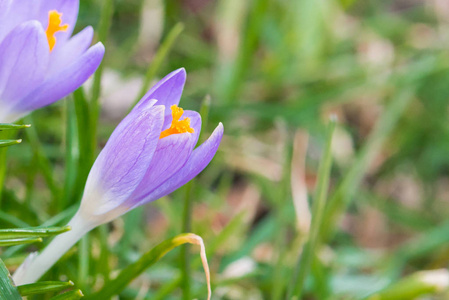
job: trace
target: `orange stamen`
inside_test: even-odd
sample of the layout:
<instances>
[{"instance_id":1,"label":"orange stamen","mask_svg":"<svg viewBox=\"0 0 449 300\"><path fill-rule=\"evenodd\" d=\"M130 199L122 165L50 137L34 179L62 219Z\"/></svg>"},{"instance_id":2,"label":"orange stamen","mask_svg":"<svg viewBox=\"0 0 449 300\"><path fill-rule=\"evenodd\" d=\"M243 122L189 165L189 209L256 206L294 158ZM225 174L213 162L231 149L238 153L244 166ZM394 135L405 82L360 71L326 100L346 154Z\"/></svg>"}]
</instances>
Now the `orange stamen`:
<instances>
[{"instance_id":1,"label":"orange stamen","mask_svg":"<svg viewBox=\"0 0 449 300\"><path fill-rule=\"evenodd\" d=\"M173 119L170 127L167 129L161 132L160 139L161 139L170 135L189 132L190 133L194 133L194 129L190 126L190 118L187 117L180 121L180 119L183 114L183 109L177 106L178 105L173 105L169 108L172 110L172 117Z\"/></svg>"},{"instance_id":2,"label":"orange stamen","mask_svg":"<svg viewBox=\"0 0 449 300\"><path fill-rule=\"evenodd\" d=\"M56 43L55 33L61 31L67 31L69 25L65 24L61 26L62 20L62 13L57 13L59 12L55 10L51 10L50 12L49 10L49 21L48 26L46 30L46 34L48 42L50 49L50 53L54 47Z\"/></svg>"}]
</instances>

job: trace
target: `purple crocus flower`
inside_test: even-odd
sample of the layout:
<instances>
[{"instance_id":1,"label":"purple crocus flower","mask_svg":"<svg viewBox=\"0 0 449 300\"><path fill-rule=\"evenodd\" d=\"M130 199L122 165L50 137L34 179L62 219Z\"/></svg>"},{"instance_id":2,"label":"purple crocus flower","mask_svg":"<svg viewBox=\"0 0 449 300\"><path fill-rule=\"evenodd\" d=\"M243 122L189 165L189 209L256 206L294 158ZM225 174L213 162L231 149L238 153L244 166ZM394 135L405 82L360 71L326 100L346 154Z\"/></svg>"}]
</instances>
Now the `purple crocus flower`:
<instances>
[{"instance_id":1,"label":"purple crocus flower","mask_svg":"<svg viewBox=\"0 0 449 300\"><path fill-rule=\"evenodd\" d=\"M13 122L34 110L50 104L70 94L91 76L99 65L104 54L104 47L100 42L90 48L93 36L93 27L87 27L77 34L71 37L77 19L79 0L34 0L30 1L18 0L0 0L0 122Z\"/></svg>"},{"instance_id":2,"label":"purple crocus flower","mask_svg":"<svg viewBox=\"0 0 449 300\"><path fill-rule=\"evenodd\" d=\"M196 111L183 111L178 105L186 78L185 69L180 69L171 73L154 86L116 128L95 162L88 177L80 208L69 223L73 230L56 237L42 253L25 261L13 277L17 284L32 283L38 279L74 244L87 232L99 225L110 221L136 207L160 198L179 188L200 173L211 161L217 150L223 135L223 127L220 122L208 140L195 149L201 128L201 117Z\"/></svg>"}]
</instances>

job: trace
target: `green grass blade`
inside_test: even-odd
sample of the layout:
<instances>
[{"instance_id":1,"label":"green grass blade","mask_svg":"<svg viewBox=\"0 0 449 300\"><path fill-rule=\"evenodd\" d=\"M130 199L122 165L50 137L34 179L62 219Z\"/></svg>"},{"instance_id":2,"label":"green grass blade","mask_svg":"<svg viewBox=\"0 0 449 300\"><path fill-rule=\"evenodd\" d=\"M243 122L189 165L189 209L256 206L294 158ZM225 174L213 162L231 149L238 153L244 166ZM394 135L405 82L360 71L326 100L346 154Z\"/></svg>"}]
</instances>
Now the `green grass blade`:
<instances>
[{"instance_id":1,"label":"green grass blade","mask_svg":"<svg viewBox=\"0 0 449 300\"><path fill-rule=\"evenodd\" d=\"M170 251L183 244L189 243L198 244L199 237L190 233L182 234L167 240L161 243L143 255L142 255L140 259L129 265L119 273L117 277L106 284L101 290L94 294L86 297L88 299L99 299L100 296L103 299L107 299L119 293L134 279L147 269L153 265L163 257ZM207 262L205 268L207 277L209 282Z\"/></svg>"},{"instance_id":2,"label":"green grass blade","mask_svg":"<svg viewBox=\"0 0 449 300\"><path fill-rule=\"evenodd\" d=\"M86 235L82 237L79 243L79 250L78 255L79 259L78 266L78 284L84 291L84 288L88 279L89 274L90 254L90 236L91 235L87 234Z\"/></svg>"},{"instance_id":3,"label":"green grass blade","mask_svg":"<svg viewBox=\"0 0 449 300\"><path fill-rule=\"evenodd\" d=\"M28 124L14 124L4 123L0 123L0 131L5 130L15 130L19 129L28 128L32 125Z\"/></svg>"},{"instance_id":4,"label":"green grass blade","mask_svg":"<svg viewBox=\"0 0 449 300\"><path fill-rule=\"evenodd\" d=\"M41 294L49 292L56 292L64 290L70 288L74 286L74 283L71 281L66 282L54 281L45 281L43 282L39 282L30 284L22 285L17 287L19 292L22 296L27 296L37 294Z\"/></svg>"},{"instance_id":5,"label":"green grass blade","mask_svg":"<svg viewBox=\"0 0 449 300\"><path fill-rule=\"evenodd\" d=\"M325 150L320 163L318 175L318 181L315 195L312 207L312 217L309 237L303 251L298 260L294 275L290 284L287 300L290 299L293 294L297 299L301 299L302 292L304 283L315 255L317 247L319 243L319 238L320 228L323 223L323 218L329 186L330 175L332 164L332 139L336 124L336 120L331 120L328 126Z\"/></svg>"},{"instance_id":6,"label":"green grass blade","mask_svg":"<svg viewBox=\"0 0 449 300\"><path fill-rule=\"evenodd\" d=\"M202 142L204 138L204 134L206 133L208 129L207 127L209 119L209 115L211 103L211 99L210 95L206 95L203 100L200 109L199 113L200 113L202 121L202 127L199 138L198 139L198 143Z\"/></svg>"},{"instance_id":7,"label":"green grass blade","mask_svg":"<svg viewBox=\"0 0 449 300\"><path fill-rule=\"evenodd\" d=\"M15 300L21 300L22 298L19 293L16 287L14 286L12 281L8 270L1 259L0 260L0 299Z\"/></svg>"},{"instance_id":8,"label":"green grass blade","mask_svg":"<svg viewBox=\"0 0 449 300\"><path fill-rule=\"evenodd\" d=\"M19 139L15 140L0 140L0 148L2 147L6 147L18 144L22 142L22 139Z\"/></svg>"},{"instance_id":9,"label":"green grass blade","mask_svg":"<svg viewBox=\"0 0 449 300\"><path fill-rule=\"evenodd\" d=\"M191 284L190 281L191 276L190 255L190 245L185 245L181 250L181 260L182 280L183 298L186 300L191 300L190 289ZM185 185L184 189L185 189L184 205L183 209L182 232L191 232L192 222L191 218L192 210L192 190L194 189L196 180L194 179ZM211 100L208 94L203 100L200 110L200 114L202 119L202 127L200 135L198 142L201 143L201 139L204 135L207 129L207 125L210 107Z\"/></svg>"},{"instance_id":10,"label":"green grass blade","mask_svg":"<svg viewBox=\"0 0 449 300\"><path fill-rule=\"evenodd\" d=\"M39 168L47 184L47 185L51 192L54 199L59 199L61 194L60 187L56 183L53 174L53 167L50 161L46 155L43 147L36 130L35 126L34 126L25 131L27 138L30 144L30 148L36 157L39 164ZM33 123L32 116L26 116L27 123Z\"/></svg>"},{"instance_id":11,"label":"green grass blade","mask_svg":"<svg viewBox=\"0 0 449 300\"><path fill-rule=\"evenodd\" d=\"M0 147L0 204L3 192L3 185L5 180L7 164L6 162L7 152L7 148L4 148ZM0 132L0 140L5 139L10 139L14 136L12 132Z\"/></svg>"},{"instance_id":12,"label":"green grass blade","mask_svg":"<svg viewBox=\"0 0 449 300\"><path fill-rule=\"evenodd\" d=\"M330 236L332 229L335 225L339 216L349 204L358 188L369 166L385 140L393 129L410 101L411 101L413 93L408 89L399 94L390 104L386 109L385 112L370 135L366 143L360 152L357 158L337 189L330 200L325 215L326 223L322 230L322 237L327 238Z\"/></svg>"},{"instance_id":13,"label":"green grass blade","mask_svg":"<svg viewBox=\"0 0 449 300\"><path fill-rule=\"evenodd\" d=\"M435 294L447 289L447 283L441 280L449 277L449 272L443 268L439 270L423 271L418 272L406 277L382 290L364 299L369 300L397 300L416 299L424 295Z\"/></svg>"},{"instance_id":14,"label":"green grass blade","mask_svg":"<svg viewBox=\"0 0 449 300\"><path fill-rule=\"evenodd\" d=\"M44 237L61 234L70 230L70 226L65 226L63 227L55 227L33 228L28 228L6 229L0 229L0 240L7 239L31 238L34 237Z\"/></svg>"},{"instance_id":15,"label":"green grass blade","mask_svg":"<svg viewBox=\"0 0 449 300\"><path fill-rule=\"evenodd\" d=\"M89 128L88 133L90 138L88 142L90 149L88 153L92 155L91 160L95 154L96 149L97 145L97 132L98 120L100 113L100 103L99 99L101 94L101 81L104 65L103 61L99 66L95 73L93 81L91 102L90 103L90 107L88 112L89 122ZM110 26L112 21L114 10L114 0L105 0L104 3L100 18L98 33L98 39L104 44L106 44L107 39ZM80 175L84 176L84 172ZM79 191L80 186L77 186ZM82 120L78 120L78 123ZM84 166L80 167L84 169ZM79 184L79 181L76 182Z\"/></svg>"},{"instance_id":16,"label":"green grass blade","mask_svg":"<svg viewBox=\"0 0 449 300\"><path fill-rule=\"evenodd\" d=\"M73 94L76 116L78 137L79 157L78 174L74 191L78 194L73 197L78 198L82 191L89 172L94 160L96 142L92 146L90 142L95 139L92 136L92 131L90 130L90 113L89 104L82 88L78 88Z\"/></svg>"},{"instance_id":17,"label":"green grass blade","mask_svg":"<svg viewBox=\"0 0 449 300\"><path fill-rule=\"evenodd\" d=\"M170 31L164 41L160 46L157 52L146 73L142 86L138 95L134 103L135 104L143 97L149 88L150 85L165 58L167 57L173 45L177 38L181 33L184 29L184 25L181 23L177 23Z\"/></svg>"},{"instance_id":18,"label":"green grass blade","mask_svg":"<svg viewBox=\"0 0 449 300\"><path fill-rule=\"evenodd\" d=\"M221 82L219 87L220 91L219 94L224 103L229 104L234 104L238 103L238 95L245 80L244 80L256 51L264 23L265 18L269 5L269 0L255 0L251 2L250 14L247 17L247 23L242 36L242 40L237 57L232 66L232 72Z\"/></svg>"},{"instance_id":19,"label":"green grass blade","mask_svg":"<svg viewBox=\"0 0 449 300\"><path fill-rule=\"evenodd\" d=\"M76 181L78 172L79 160L79 153L78 136L76 120L76 110L74 104L74 100L71 96L71 98L64 102L66 110L66 114L65 147L65 162L66 168L64 182L64 188L63 190L64 194L58 202L59 206L59 210L63 210L66 206L77 200L73 196L75 195L76 187Z\"/></svg>"},{"instance_id":20,"label":"green grass blade","mask_svg":"<svg viewBox=\"0 0 449 300\"><path fill-rule=\"evenodd\" d=\"M244 221L245 213L240 213L233 218L220 233L216 236L214 240L208 244L207 254L210 255L216 252L219 248L227 243L233 237L234 233L241 229L243 225ZM157 300L161 300L166 299L167 296L180 285L182 280L182 276L178 276L177 278L159 288L153 299ZM201 262L199 258L193 261L192 266L193 268L197 268Z\"/></svg>"},{"instance_id":21,"label":"green grass blade","mask_svg":"<svg viewBox=\"0 0 449 300\"><path fill-rule=\"evenodd\" d=\"M84 296L81 290L77 290L73 291L67 292L51 298L50 300L74 300L82 298Z\"/></svg>"},{"instance_id":22,"label":"green grass blade","mask_svg":"<svg viewBox=\"0 0 449 300\"><path fill-rule=\"evenodd\" d=\"M191 298L190 286L191 286L190 280L191 276L190 255L190 245L187 244L182 247L180 255L180 262L182 273L182 281L183 299L190 300ZM191 231L191 227L192 199L192 189L194 185L194 179L192 181L186 184L184 188L185 192L183 212L182 228L182 232L187 232Z\"/></svg>"},{"instance_id":23,"label":"green grass blade","mask_svg":"<svg viewBox=\"0 0 449 300\"><path fill-rule=\"evenodd\" d=\"M38 242L42 242L42 238L38 237L40 238L28 238L10 239L6 239L0 240L0 246L12 246L26 244Z\"/></svg>"},{"instance_id":24,"label":"green grass blade","mask_svg":"<svg viewBox=\"0 0 449 300\"><path fill-rule=\"evenodd\" d=\"M101 13L100 20L98 28L98 38L104 45L106 42L113 15L114 11L114 0L105 0ZM103 68L104 64L102 62L95 73L94 78L92 90L92 106L98 106L99 104L98 102L101 91L101 80Z\"/></svg>"},{"instance_id":25,"label":"green grass blade","mask_svg":"<svg viewBox=\"0 0 449 300\"><path fill-rule=\"evenodd\" d=\"M0 220L4 221L8 223L17 227L30 227L30 225L29 224L14 216L6 213L2 211L0 211Z\"/></svg>"}]
</instances>

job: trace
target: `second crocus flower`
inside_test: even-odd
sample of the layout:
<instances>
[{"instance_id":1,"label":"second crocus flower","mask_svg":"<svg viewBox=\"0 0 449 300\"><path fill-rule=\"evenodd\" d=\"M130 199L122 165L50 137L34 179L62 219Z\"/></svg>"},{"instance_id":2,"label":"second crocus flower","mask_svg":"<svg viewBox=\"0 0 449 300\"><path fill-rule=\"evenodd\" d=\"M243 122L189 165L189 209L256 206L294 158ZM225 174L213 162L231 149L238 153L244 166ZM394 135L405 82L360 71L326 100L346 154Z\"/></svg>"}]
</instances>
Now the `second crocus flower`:
<instances>
[{"instance_id":1,"label":"second crocus flower","mask_svg":"<svg viewBox=\"0 0 449 300\"><path fill-rule=\"evenodd\" d=\"M71 38L78 14L79 0L34 0L30 1L18 0L0 0L0 123L13 122L34 110L50 104L68 95L86 81L95 71L99 65L104 55L104 47L100 42L90 48L93 36L93 27L87 27Z\"/></svg>"},{"instance_id":2,"label":"second crocus flower","mask_svg":"<svg viewBox=\"0 0 449 300\"><path fill-rule=\"evenodd\" d=\"M35 282L70 248L86 233L98 225L108 222L136 207L160 198L174 191L198 175L209 163L215 155L223 135L223 127L221 122L215 129L209 139L195 149L201 129L201 117L196 111L185 111L178 106L186 78L185 69L180 69L168 75L149 91L114 131L93 165L87 180L81 205L78 211L69 223L73 230L56 237L40 255L30 257L19 269L13 277L17 285Z\"/></svg>"}]
</instances>

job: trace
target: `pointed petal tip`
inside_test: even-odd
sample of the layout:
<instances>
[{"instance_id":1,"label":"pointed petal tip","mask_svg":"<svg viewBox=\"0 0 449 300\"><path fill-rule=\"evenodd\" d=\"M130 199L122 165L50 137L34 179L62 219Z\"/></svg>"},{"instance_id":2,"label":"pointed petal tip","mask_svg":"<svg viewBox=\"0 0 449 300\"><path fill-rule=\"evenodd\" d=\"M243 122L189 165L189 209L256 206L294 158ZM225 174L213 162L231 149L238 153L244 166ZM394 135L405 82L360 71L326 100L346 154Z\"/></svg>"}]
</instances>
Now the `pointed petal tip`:
<instances>
[{"instance_id":1,"label":"pointed petal tip","mask_svg":"<svg viewBox=\"0 0 449 300\"><path fill-rule=\"evenodd\" d=\"M94 31L93 27L89 25L90 26L87 26L83 29L82 29L80 33L82 32L90 37L91 41L93 39Z\"/></svg>"},{"instance_id":2,"label":"pointed petal tip","mask_svg":"<svg viewBox=\"0 0 449 300\"><path fill-rule=\"evenodd\" d=\"M187 74L186 75L186 71L184 67L177 69L166 76L165 78L167 81L175 79L182 79L183 83L185 83Z\"/></svg>"},{"instance_id":3,"label":"pointed petal tip","mask_svg":"<svg viewBox=\"0 0 449 300\"><path fill-rule=\"evenodd\" d=\"M219 139L221 142L221 139L224 133L224 127L222 123L223 122L219 122L219 123L212 134L213 135L220 135Z\"/></svg>"},{"instance_id":4,"label":"pointed petal tip","mask_svg":"<svg viewBox=\"0 0 449 300\"><path fill-rule=\"evenodd\" d=\"M91 31L93 32L93 27L90 25L87 26L82 30Z\"/></svg>"},{"instance_id":5,"label":"pointed petal tip","mask_svg":"<svg viewBox=\"0 0 449 300\"><path fill-rule=\"evenodd\" d=\"M89 50L95 51L102 54L102 56L105 52L105 48L104 45L100 42L97 43L91 47L90 48Z\"/></svg>"},{"instance_id":6,"label":"pointed petal tip","mask_svg":"<svg viewBox=\"0 0 449 300\"><path fill-rule=\"evenodd\" d=\"M105 49L104 45L100 42L98 42L87 50L84 55L88 60L94 67L92 71L93 74L96 69L97 69L101 62L104 56L105 50Z\"/></svg>"},{"instance_id":7,"label":"pointed petal tip","mask_svg":"<svg viewBox=\"0 0 449 300\"><path fill-rule=\"evenodd\" d=\"M173 72L180 73L186 76L186 71L184 67L182 67L178 69Z\"/></svg>"},{"instance_id":8,"label":"pointed petal tip","mask_svg":"<svg viewBox=\"0 0 449 300\"><path fill-rule=\"evenodd\" d=\"M184 68L180 68L170 73L163 78L150 89L142 98L136 106L138 107L150 99L157 99L159 104L162 104L168 107L174 104L178 104L181 97L184 86L186 79L186 73Z\"/></svg>"}]
</instances>

